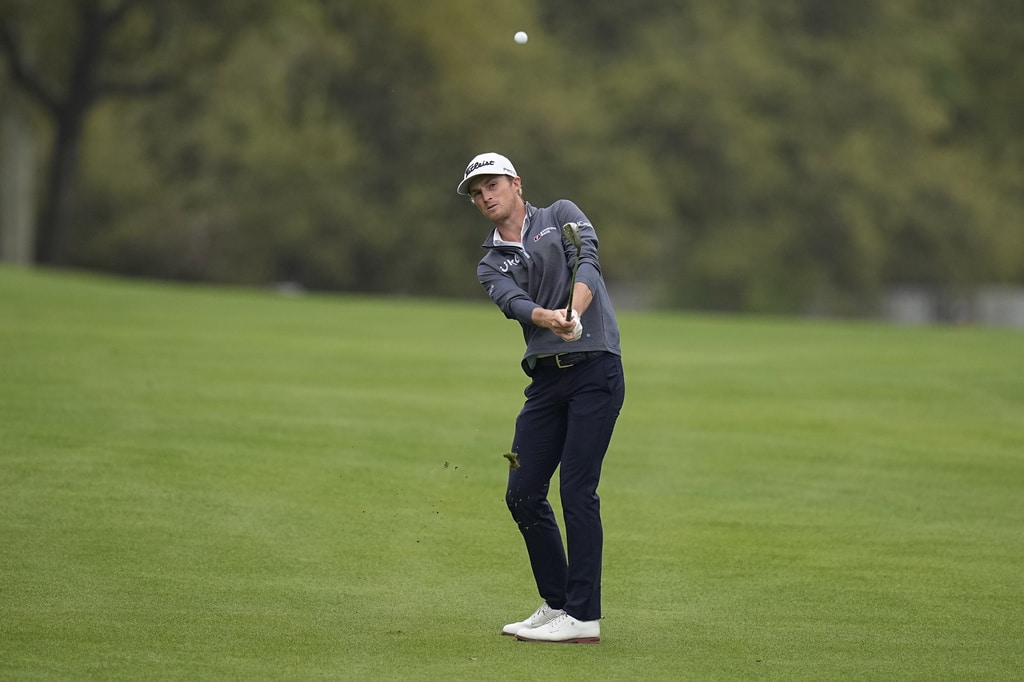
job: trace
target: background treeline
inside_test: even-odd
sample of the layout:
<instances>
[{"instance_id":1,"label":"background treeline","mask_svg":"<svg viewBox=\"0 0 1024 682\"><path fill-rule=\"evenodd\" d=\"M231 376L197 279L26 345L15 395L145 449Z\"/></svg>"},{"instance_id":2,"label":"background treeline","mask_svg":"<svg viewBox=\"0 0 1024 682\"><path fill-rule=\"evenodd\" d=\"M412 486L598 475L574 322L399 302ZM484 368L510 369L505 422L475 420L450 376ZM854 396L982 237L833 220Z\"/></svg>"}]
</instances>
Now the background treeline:
<instances>
[{"instance_id":1,"label":"background treeline","mask_svg":"<svg viewBox=\"0 0 1024 682\"><path fill-rule=\"evenodd\" d=\"M855 314L873 311L885 289L906 284L962 292L986 284L1024 283L1024 8L1022 0L857 0L715 0L530 0L482 5L468 0L46 0L0 0L0 46L8 68L1 79L6 217L13 203L32 203L33 260L141 276L250 284L290 281L312 289L480 298L473 270L486 229L475 209L453 193L465 164L477 151L500 150L516 162L529 200L541 206L561 197L574 198L600 229L605 273L611 283L657 305L721 310ZM516 29L530 32L527 46L512 43Z\"/></svg>"}]
</instances>

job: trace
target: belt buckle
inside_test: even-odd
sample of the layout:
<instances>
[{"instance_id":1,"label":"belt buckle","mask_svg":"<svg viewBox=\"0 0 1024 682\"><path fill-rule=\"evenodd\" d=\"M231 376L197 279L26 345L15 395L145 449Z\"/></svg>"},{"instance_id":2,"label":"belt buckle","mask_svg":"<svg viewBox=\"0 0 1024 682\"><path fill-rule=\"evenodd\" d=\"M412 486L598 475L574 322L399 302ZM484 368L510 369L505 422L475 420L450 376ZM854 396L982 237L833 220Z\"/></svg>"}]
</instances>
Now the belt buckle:
<instances>
[{"instance_id":1,"label":"belt buckle","mask_svg":"<svg viewBox=\"0 0 1024 682\"><path fill-rule=\"evenodd\" d=\"M562 354L556 354L555 357L556 366L560 369L564 369L568 368L573 367L575 363L570 362L563 365L562 358L563 356L567 356L574 355L571 353L564 353Z\"/></svg>"}]
</instances>

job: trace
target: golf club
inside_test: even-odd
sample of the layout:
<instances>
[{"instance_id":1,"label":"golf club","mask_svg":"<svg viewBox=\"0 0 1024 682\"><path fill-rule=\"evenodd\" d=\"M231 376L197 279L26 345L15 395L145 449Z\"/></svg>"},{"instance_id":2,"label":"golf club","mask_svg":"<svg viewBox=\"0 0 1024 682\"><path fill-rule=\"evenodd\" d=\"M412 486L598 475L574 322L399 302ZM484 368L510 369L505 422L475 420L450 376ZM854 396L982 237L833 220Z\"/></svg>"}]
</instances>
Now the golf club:
<instances>
[{"instance_id":1,"label":"golf club","mask_svg":"<svg viewBox=\"0 0 1024 682\"><path fill-rule=\"evenodd\" d=\"M566 320L571 320L573 313L572 304L577 272L581 253L582 241L580 236L578 224L574 222L563 224L562 231L567 240L572 243L576 250L576 256L572 272L572 278L569 290L568 299L566 310Z\"/></svg>"}]
</instances>

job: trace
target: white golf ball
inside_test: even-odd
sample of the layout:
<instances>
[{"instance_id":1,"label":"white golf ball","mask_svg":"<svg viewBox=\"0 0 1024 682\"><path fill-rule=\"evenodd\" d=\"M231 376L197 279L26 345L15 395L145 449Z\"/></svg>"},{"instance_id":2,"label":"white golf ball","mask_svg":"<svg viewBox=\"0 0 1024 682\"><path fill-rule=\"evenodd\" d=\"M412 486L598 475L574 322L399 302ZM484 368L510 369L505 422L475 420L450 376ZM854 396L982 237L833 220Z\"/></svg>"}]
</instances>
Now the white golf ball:
<instances>
[{"instance_id":1,"label":"white golf ball","mask_svg":"<svg viewBox=\"0 0 1024 682\"><path fill-rule=\"evenodd\" d=\"M526 32L522 31L517 31L514 36L514 41L518 44L525 44L528 40L528 36Z\"/></svg>"}]
</instances>

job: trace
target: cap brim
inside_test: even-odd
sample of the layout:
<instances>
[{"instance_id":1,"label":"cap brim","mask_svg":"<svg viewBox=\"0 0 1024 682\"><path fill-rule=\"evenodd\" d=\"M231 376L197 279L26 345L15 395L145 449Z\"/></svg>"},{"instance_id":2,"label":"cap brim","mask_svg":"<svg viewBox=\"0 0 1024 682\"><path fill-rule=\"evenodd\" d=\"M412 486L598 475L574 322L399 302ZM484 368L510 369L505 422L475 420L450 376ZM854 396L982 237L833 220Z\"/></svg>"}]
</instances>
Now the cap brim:
<instances>
[{"instance_id":1,"label":"cap brim","mask_svg":"<svg viewBox=\"0 0 1024 682\"><path fill-rule=\"evenodd\" d=\"M488 175L497 177L502 176L508 177L514 179L519 176L511 175L507 173L493 173L484 172L471 175L463 180L459 185L456 192L461 195L468 195L468 190L470 182L475 178Z\"/></svg>"}]
</instances>

